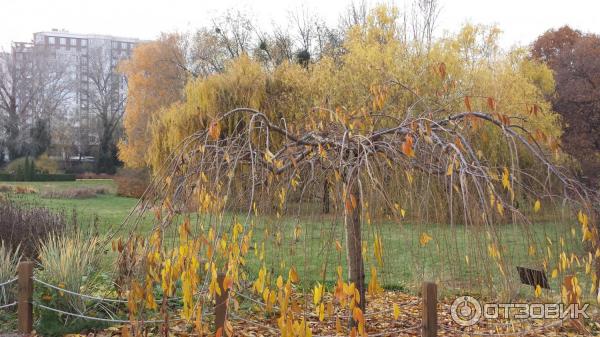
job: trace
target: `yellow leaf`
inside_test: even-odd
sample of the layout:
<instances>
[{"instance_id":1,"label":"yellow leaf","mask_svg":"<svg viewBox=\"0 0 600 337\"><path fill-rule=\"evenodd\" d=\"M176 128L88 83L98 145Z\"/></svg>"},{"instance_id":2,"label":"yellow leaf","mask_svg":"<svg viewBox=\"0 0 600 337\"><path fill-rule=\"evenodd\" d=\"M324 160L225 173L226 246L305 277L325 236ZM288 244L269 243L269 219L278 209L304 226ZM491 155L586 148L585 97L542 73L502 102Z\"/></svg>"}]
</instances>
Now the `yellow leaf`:
<instances>
[{"instance_id":1,"label":"yellow leaf","mask_svg":"<svg viewBox=\"0 0 600 337\"><path fill-rule=\"evenodd\" d=\"M319 306L319 320L322 322L324 319L325 312L324 303L321 303Z\"/></svg>"},{"instance_id":2,"label":"yellow leaf","mask_svg":"<svg viewBox=\"0 0 600 337\"><path fill-rule=\"evenodd\" d=\"M535 295L536 297L540 297L542 293L542 289L540 285L538 285L540 284L536 285L535 291Z\"/></svg>"},{"instance_id":3,"label":"yellow leaf","mask_svg":"<svg viewBox=\"0 0 600 337\"><path fill-rule=\"evenodd\" d=\"M510 175L508 169L509 168L504 167L502 175L502 184L505 189L509 189L510 187L510 183L509 179Z\"/></svg>"},{"instance_id":4,"label":"yellow leaf","mask_svg":"<svg viewBox=\"0 0 600 337\"><path fill-rule=\"evenodd\" d=\"M393 311L394 319L396 320L398 319L400 314L400 310L399 306L395 303L393 305Z\"/></svg>"},{"instance_id":5,"label":"yellow leaf","mask_svg":"<svg viewBox=\"0 0 600 337\"><path fill-rule=\"evenodd\" d=\"M541 208L541 204L540 200L536 200L534 204L534 209L533 207L535 213L539 212L540 208Z\"/></svg>"},{"instance_id":6,"label":"yellow leaf","mask_svg":"<svg viewBox=\"0 0 600 337\"><path fill-rule=\"evenodd\" d=\"M556 278L558 275L558 271L557 269L553 269L551 276L552 278Z\"/></svg>"},{"instance_id":7,"label":"yellow leaf","mask_svg":"<svg viewBox=\"0 0 600 337\"><path fill-rule=\"evenodd\" d=\"M224 326L225 324L225 328L226 336L233 336L233 327L230 321L226 320Z\"/></svg>"},{"instance_id":8,"label":"yellow leaf","mask_svg":"<svg viewBox=\"0 0 600 337\"><path fill-rule=\"evenodd\" d=\"M501 202L497 202L496 207L497 205L497 210L500 215L503 215L504 213L504 208Z\"/></svg>"},{"instance_id":9,"label":"yellow leaf","mask_svg":"<svg viewBox=\"0 0 600 337\"><path fill-rule=\"evenodd\" d=\"M342 251L342 247L341 243L337 240L335 242L337 251L340 252Z\"/></svg>"},{"instance_id":10,"label":"yellow leaf","mask_svg":"<svg viewBox=\"0 0 600 337\"><path fill-rule=\"evenodd\" d=\"M295 267L292 267L289 272L289 278L293 283L297 283L299 280L298 275L296 271Z\"/></svg>"},{"instance_id":11,"label":"yellow leaf","mask_svg":"<svg viewBox=\"0 0 600 337\"><path fill-rule=\"evenodd\" d=\"M374 249L374 253L379 265L382 266L383 264L383 253L382 242L380 237L376 232L375 236Z\"/></svg>"},{"instance_id":12,"label":"yellow leaf","mask_svg":"<svg viewBox=\"0 0 600 337\"><path fill-rule=\"evenodd\" d=\"M448 165L446 175L448 176L452 176L453 174L454 163L452 162Z\"/></svg>"},{"instance_id":13,"label":"yellow leaf","mask_svg":"<svg viewBox=\"0 0 600 337\"><path fill-rule=\"evenodd\" d=\"M321 300L323 293L323 285L321 285L318 281L317 284L314 289L313 294L313 301L315 305L319 304L319 303Z\"/></svg>"},{"instance_id":14,"label":"yellow leaf","mask_svg":"<svg viewBox=\"0 0 600 337\"><path fill-rule=\"evenodd\" d=\"M427 243L433 239L431 236L424 232L423 232L420 237L419 241L421 245L421 246L425 246Z\"/></svg>"},{"instance_id":15,"label":"yellow leaf","mask_svg":"<svg viewBox=\"0 0 600 337\"><path fill-rule=\"evenodd\" d=\"M283 279L281 275L277 278L277 279L276 283L278 288L281 289L283 286Z\"/></svg>"},{"instance_id":16,"label":"yellow leaf","mask_svg":"<svg viewBox=\"0 0 600 337\"><path fill-rule=\"evenodd\" d=\"M401 209L400 211L401 213L401 215L404 219L406 212L404 209Z\"/></svg>"}]
</instances>

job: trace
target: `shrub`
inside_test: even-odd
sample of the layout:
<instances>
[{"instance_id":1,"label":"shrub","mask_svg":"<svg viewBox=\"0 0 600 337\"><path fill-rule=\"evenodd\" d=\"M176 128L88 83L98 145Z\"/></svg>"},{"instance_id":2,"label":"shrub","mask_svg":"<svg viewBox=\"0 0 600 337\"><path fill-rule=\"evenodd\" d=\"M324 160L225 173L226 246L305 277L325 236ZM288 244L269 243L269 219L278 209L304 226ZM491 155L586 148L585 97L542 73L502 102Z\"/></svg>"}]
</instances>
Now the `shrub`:
<instances>
[{"instance_id":1,"label":"shrub","mask_svg":"<svg viewBox=\"0 0 600 337\"><path fill-rule=\"evenodd\" d=\"M36 174L33 181L75 181L77 177L73 174L38 174L40 173Z\"/></svg>"},{"instance_id":2,"label":"shrub","mask_svg":"<svg viewBox=\"0 0 600 337\"><path fill-rule=\"evenodd\" d=\"M4 173L0 174L0 181L75 181L75 175L71 174L57 174L58 170L58 164L47 156L43 154L37 161L31 160L27 157L23 157L14 160L6 166ZM38 169L38 162L42 166Z\"/></svg>"},{"instance_id":3,"label":"shrub","mask_svg":"<svg viewBox=\"0 0 600 337\"><path fill-rule=\"evenodd\" d=\"M45 208L29 207L24 207L18 206L9 201L2 201L0 204L0 239L6 243L8 247L14 251L19 247L23 255L32 258L36 256L37 248L37 242L47 237L52 233L62 233L66 228L68 223L64 215L55 213Z\"/></svg>"},{"instance_id":4,"label":"shrub","mask_svg":"<svg viewBox=\"0 0 600 337\"><path fill-rule=\"evenodd\" d=\"M0 193L7 193L12 192L14 191L14 187L11 185L0 185Z\"/></svg>"},{"instance_id":5,"label":"shrub","mask_svg":"<svg viewBox=\"0 0 600 337\"><path fill-rule=\"evenodd\" d=\"M104 173L97 173L89 172L85 172L76 175L76 179L112 179L113 177L114 176Z\"/></svg>"},{"instance_id":6,"label":"shrub","mask_svg":"<svg viewBox=\"0 0 600 337\"><path fill-rule=\"evenodd\" d=\"M27 194L33 194L38 192L35 189L30 186L26 186L18 185L15 186L11 185L0 185L0 193L6 193Z\"/></svg>"},{"instance_id":7,"label":"shrub","mask_svg":"<svg viewBox=\"0 0 600 337\"><path fill-rule=\"evenodd\" d=\"M26 157L20 157L9 162L4 168L4 172L7 174L15 174L19 167L20 167L24 166L26 159Z\"/></svg>"},{"instance_id":8,"label":"shrub","mask_svg":"<svg viewBox=\"0 0 600 337\"><path fill-rule=\"evenodd\" d=\"M53 189L44 191L39 195L43 198L58 199L78 199L93 198L100 194L107 194L110 192L108 188L103 186L96 187L86 187L63 189L64 190Z\"/></svg>"},{"instance_id":9,"label":"shrub","mask_svg":"<svg viewBox=\"0 0 600 337\"><path fill-rule=\"evenodd\" d=\"M150 183L150 176L147 169L139 169L121 168L115 176L114 179L117 185L117 195L129 197L133 197L137 198L141 197Z\"/></svg>"},{"instance_id":10,"label":"shrub","mask_svg":"<svg viewBox=\"0 0 600 337\"><path fill-rule=\"evenodd\" d=\"M17 194L32 194L36 193L36 190L33 188L29 186L28 186L16 185L18 186L14 186L13 192Z\"/></svg>"},{"instance_id":11,"label":"shrub","mask_svg":"<svg viewBox=\"0 0 600 337\"><path fill-rule=\"evenodd\" d=\"M58 162L54 159L50 158L47 154L41 154L35 161L35 166L40 170L38 171L50 174L55 174L59 173L60 170Z\"/></svg>"},{"instance_id":12,"label":"shrub","mask_svg":"<svg viewBox=\"0 0 600 337\"><path fill-rule=\"evenodd\" d=\"M61 234L63 235L51 234L44 240L39 240L39 253L37 277L49 283L74 292L88 294L96 294L99 290L103 289L100 265L103 250L100 237L94 236L87 236L78 231L72 235ZM79 332L86 329L101 327L97 322L75 321L52 312L43 312L37 330L44 335L63 335L67 333ZM99 310L79 296L59 292L51 289L44 289L41 298L46 304L60 310L85 314L90 314L90 310ZM96 312L91 315L96 316Z\"/></svg>"}]
</instances>

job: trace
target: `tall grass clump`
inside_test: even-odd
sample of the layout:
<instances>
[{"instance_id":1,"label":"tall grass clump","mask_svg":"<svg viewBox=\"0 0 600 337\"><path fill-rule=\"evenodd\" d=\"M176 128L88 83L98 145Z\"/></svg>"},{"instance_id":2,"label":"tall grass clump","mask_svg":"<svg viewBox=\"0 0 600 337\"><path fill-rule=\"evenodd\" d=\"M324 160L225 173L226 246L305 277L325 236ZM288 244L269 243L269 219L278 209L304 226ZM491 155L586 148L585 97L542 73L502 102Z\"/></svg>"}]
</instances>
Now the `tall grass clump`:
<instances>
[{"instance_id":1,"label":"tall grass clump","mask_svg":"<svg viewBox=\"0 0 600 337\"><path fill-rule=\"evenodd\" d=\"M90 294L95 292L100 286L98 277L102 252L100 240L97 236L87 236L78 232L70 235L51 234L44 240L39 241L38 257L39 265L38 277L44 281L74 292ZM77 296L64 293L55 298L55 303L63 306L64 309L74 309L81 313L86 311L86 302Z\"/></svg>"},{"instance_id":2,"label":"tall grass clump","mask_svg":"<svg viewBox=\"0 0 600 337\"><path fill-rule=\"evenodd\" d=\"M17 272L17 267L21 257L20 251L20 247L18 246L14 249L9 248L7 244L4 241L0 240L0 283L6 282L14 278ZM4 287L0 287L0 305L10 303L15 297L16 284L12 284Z\"/></svg>"},{"instance_id":3,"label":"tall grass clump","mask_svg":"<svg viewBox=\"0 0 600 337\"><path fill-rule=\"evenodd\" d=\"M102 239L94 235L86 235L77 231L73 234L51 234L44 240L39 241L38 269L36 273L36 277L46 282L76 293L99 296L99 291L106 287L101 270L102 250ZM43 287L42 292L35 295L44 303L54 308L65 311L84 315L99 316L98 313L105 313L112 309L104 307L104 303L82 298L82 297L65 292ZM43 335L56 336L100 327L97 322L91 322L76 318L59 315L53 312L42 311L38 329Z\"/></svg>"}]
</instances>

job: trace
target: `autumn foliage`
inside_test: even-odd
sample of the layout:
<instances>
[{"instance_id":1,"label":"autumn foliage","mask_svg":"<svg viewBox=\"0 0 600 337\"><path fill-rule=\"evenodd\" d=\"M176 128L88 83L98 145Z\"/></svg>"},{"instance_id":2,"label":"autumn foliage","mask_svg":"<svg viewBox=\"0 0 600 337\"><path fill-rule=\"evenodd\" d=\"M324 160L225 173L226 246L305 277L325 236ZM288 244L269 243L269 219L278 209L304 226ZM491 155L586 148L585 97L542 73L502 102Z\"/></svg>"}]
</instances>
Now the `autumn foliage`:
<instances>
[{"instance_id":1,"label":"autumn foliage","mask_svg":"<svg viewBox=\"0 0 600 337\"><path fill-rule=\"evenodd\" d=\"M597 187L600 177L600 159L598 155L600 148L600 136L598 132L600 128L600 92L598 88L600 75L600 36L593 34L585 34L566 26L556 30L550 30L538 38L533 45L532 50L533 57L548 64L553 71L556 83L556 91L548 96L552 103L552 109L561 115L564 128L564 133L561 138L563 147L567 153L576 158L581 167L582 178L592 185Z\"/></svg>"},{"instance_id":2,"label":"autumn foliage","mask_svg":"<svg viewBox=\"0 0 600 337\"><path fill-rule=\"evenodd\" d=\"M182 38L175 34L163 36L156 41L145 43L136 47L131 58L120 65L120 71L128 77L128 99L123 123L125 132L125 137L119 145L119 157L127 166L135 168L147 167L146 151L150 136L148 128L152 119L157 117L161 109L165 108L182 97L182 90L187 77L186 71L182 69L179 63L183 57L178 46Z\"/></svg>"}]
</instances>

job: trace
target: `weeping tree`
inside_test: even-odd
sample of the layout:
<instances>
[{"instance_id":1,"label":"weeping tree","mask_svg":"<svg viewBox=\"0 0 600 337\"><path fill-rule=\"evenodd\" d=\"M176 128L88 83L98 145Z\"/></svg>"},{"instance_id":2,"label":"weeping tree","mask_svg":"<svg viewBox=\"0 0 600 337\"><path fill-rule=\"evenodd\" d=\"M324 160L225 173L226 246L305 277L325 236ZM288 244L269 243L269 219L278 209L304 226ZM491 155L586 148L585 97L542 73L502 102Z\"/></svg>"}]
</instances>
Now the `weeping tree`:
<instances>
[{"instance_id":1,"label":"weeping tree","mask_svg":"<svg viewBox=\"0 0 600 337\"><path fill-rule=\"evenodd\" d=\"M185 317L204 317L193 310L207 302L192 295L203 292L214 298L218 289L231 288L238 294L249 291L262 297L268 312L277 304L280 315L277 323L283 332L306 322L293 308L291 296L299 279L296 265L271 263L267 269L265 251L285 257L292 254L281 228L294 225L289 245L300 239L303 220L329 207L330 231L321 231L319 256L333 248L345 252L346 276L340 263L331 298L350 312L350 326L364 333L367 296L381 290L375 267L366 259L366 228L385 221L400 225L410 217L426 226L432 222L443 223L454 229L473 232L473 254L470 264L478 284L499 280L502 287L511 290L511 257L503 251L500 228L507 223L521 224L524 238L537 220L539 208L574 211L581 226L586 256L580 256L588 267L596 263L594 286L597 290L600 250L596 215L597 195L579 184L553 156L559 151L555 118L540 93L553 86L550 72L517 52L500 56L493 43L498 30L467 25L455 39L436 41L425 55L402 37L397 12L379 8L367 24L349 29L339 64L326 57L305 68L286 63L270 71L245 56L228 63L224 72L187 83L185 100L170 107L153 122L149 157L155 179L122 229L132 230L130 240L119 244L121 285L131 293L130 311L138 320L143 308L157 308L151 290L160 283L165 299L174 295L175 283L181 281ZM155 225L149 238L137 236L135 229L147 213L154 213ZM311 288L321 273L307 269L312 257L305 247L300 254L304 262L303 278ZM324 287L319 281L313 290L313 303L322 321L325 300ZM384 263L383 236L375 233L373 249L377 267ZM570 273L568 257L562 253L557 268L563 273ZM565 278L567 292L581 296L572 278ZM555 260L538 256L535 261L550 271ZM424 231L417 241L425 248L432 237ZM408 247L399 247L398 255L415 256ZM264 249L266 240L280 251ZM163 302L161 313L168 317L168 306ZM256 224L273 222L275 226L262 228ZM255 257L246 256L253 242ZM219 273L225 273L224 282L217 282ZM340 243L333 235L344 232ZM287 283L282 269L289 268ZM537 247L529 246L530 257ZM494 92L494 98L480 95Z\"/></svg>"},{"instance_id":2,"label":"weeping tree","mask_svg":"<svg viewBox=\"0 0 600 337\"><path fill-rule=\"evenodd\" d=\"M347 304L352 311L350 325L363 332L368 288L371 292L379 287L372 275L368 287L365 279L364 244L361 225L379 210L398 219L404 216L405 210L394 201L394 189L387 183L391 176L421 173L433 182L447 186L448 208L453 222L466 226L480 226L494 233L494 226L511 221L532 224L530 209L539 210L542 199L557 199L578 211L585 243L593 253L600 248L594 208L596 196L548 159L547 151L521 126L514 123L506 114L469 111L449 114L437 119L430 113L408 115L403 119L383 114L351 114L316 108L302 124L289 125L283 118L275 122L262 112L247 108L239 108L221 114L181 143L143 198L139 210L146 212L152 209L159 214L155 231L162 238L154 241L169 246L163 231L182 220L179 216L196 208L200 213L211 214L211 234L205 237L190 229L187 219L179 230L180 244L196 234L194 241L207 245L209 261L218 261L214 254L228 237L228 228L222 220L231 213L240 214L242 227L259 220L259 214L280 218L285 214L293 214L286 204L288 190L304 195L318 194L323 178L330 179L334 211L340 215L344 226L348 284L356 290ZM509 149L513 165L505 167L491 165L480 143L471 140L479 132L498 133L502 140L501 144ZM237 268L241 268L240 259L229 259L218 268L232 279L221 287L237 287L241 293L244 287L241 282L234 282ZM499 269L506 268L506 262L494 244L488 247ZM215 289L216 271L209 267L203 282ZM531 156L535 164L527 168L520 167L517 160L525 153ZM245 239L238 238L234 229L232 246L242 251ZM235 132L225 133L221 126L229 125L231 119L236 121ZM531 207L518 206L519 202L531 201ZM600 271L596 256L596 285ZM199 279L193 289L203 288ZM181 260L166 254L165 259ZM244 188L235 187L242 180ZM300 204L311 198L300 198ZM336 286L344 288L344 280ZM190 296L190 310L194 301Z\"/></svg>"}]
</instances>

